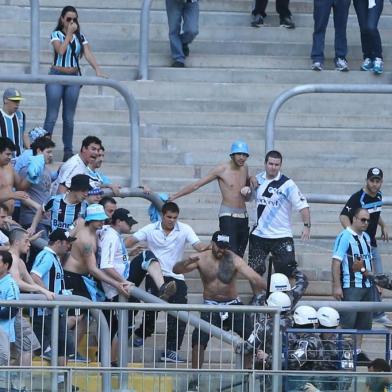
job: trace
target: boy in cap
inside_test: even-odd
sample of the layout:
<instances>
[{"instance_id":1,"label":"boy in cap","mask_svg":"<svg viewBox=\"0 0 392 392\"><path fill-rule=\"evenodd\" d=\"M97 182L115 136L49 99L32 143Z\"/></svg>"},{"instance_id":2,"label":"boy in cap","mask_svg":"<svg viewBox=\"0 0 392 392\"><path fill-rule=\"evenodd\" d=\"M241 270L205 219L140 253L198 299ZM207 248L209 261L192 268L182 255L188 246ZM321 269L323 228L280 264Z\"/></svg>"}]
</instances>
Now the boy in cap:
<instances>
[{"instance_id":1,"label":"boy in cap","mask_svg":"<svg viewBox=\"0 0 392 392\"><path fill-rule=\"evenodd\" d=\"M357 192L351 195L340 214L340 222L344 228L351 226L354 211L360 208L366 209L370 215L370 220L366 232L370 236L373 260L372 259L373 269L376 273L382 273L383 269L381 257L378 251L376 236L379 225L381 229L381 240L388 241L389 237L386 225L381 216L382 207L383 205L381 188L383 183L383 172L381 168L377 167L373 167L368 170L364 187ZM384 312L373 313L373 321L382 323L388 326L392 326L392 321L386 316ZM374 285L374 299L377 303L381 301L380 294L377 287Z\"/></svg>"},{"instance_id":2,"label":"boy in cap","mask_svg":"<svg viewBox=\"0 0 392 392\"><path fill-rule=\"evenodd\" d=\"M28 137L25 133L26 116L19 108L20 102L24 99L20 91L14 88L8 88L4 91L3 98L3 107L0 111L0 125L1 137L7 137L15 144L16 148L13 154L14 159L23 152L24 148L30 145Z\"/></svg>"},{"instance_id":3,"label":"boy in cap","mask_svg":"<svg viewBox=\"0 0 392 392\"><path fill-rule=\"evenodd\" d=\"M94 301L104 301L105 297L101 290L98 288L97 281L102 283L104 282L116 289L122 295L128 297L128 291L131 284L128 282L118 281L99 269L96 257L97 251L97 230L102 229L104 222L108 218L104 211L103 206L99 204L92 204L87 207L84 223L80 222L75 228L72 234L78 238L74 241L69 256L64 263L64 275L65 285L67 289L72 290L72 294L82 296ZM77 340L78 345L86 332L86 321L82 310L82 316L80 316L83 322L78 324L78 334Z\"/></svg>"},{"instance_id":4,"label":"boy in cap","mask_svg":"<svg viewBox=\"0 0 392 392\"><path fill-rule=\"evenodd\" d=\"M53 197L38 210L35 215L32 223L29 229L28 228L29 233L35 233L38 225L40 223L44 213L50 212L50 220L51 232L57 228L68 230L79 217L84 217L88 203L85 200L91 188L88 175L79 174L72 177L69 191L65 194L59 194Z\"/></svg>"}]
</instances>

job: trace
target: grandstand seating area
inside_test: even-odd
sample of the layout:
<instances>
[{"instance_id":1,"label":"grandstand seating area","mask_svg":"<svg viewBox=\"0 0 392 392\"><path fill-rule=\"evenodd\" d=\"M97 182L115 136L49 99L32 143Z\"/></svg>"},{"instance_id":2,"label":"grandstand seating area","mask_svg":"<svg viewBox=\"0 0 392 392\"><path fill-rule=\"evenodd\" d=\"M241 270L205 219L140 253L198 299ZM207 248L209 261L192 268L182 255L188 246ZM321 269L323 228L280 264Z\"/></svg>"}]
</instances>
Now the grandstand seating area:
<instances>
[{"instance_id":1,"label":"grandstand seating area","mask_svg":"<svg viewBox=\"0 0 392 392\"><path fill-rule=\"evenodd\" d=\"M206 0L201 2L200 34L191 46L185 69L171 69L170 64L166 14L163 0L157 0L152 3L150 34L150 81L137 81L138 47L141 0L112 0L108 3L88 0L76 0L71 3L78 9L81 25L104 72L128 87L137 100L141 115L141 170L143 182L158 192L172 192L205 174L216 164L227 159L231 142L240 137L249 143L252 152L248 162L253 174L262 170L264 153L264 122L269 106L279 93L298 84L313 83L336 83L387 84L391 83L392 43L392 5L386 3L380 22L386 70L381 76L359 71L361 52L357 19L351 7L348 30L350 72L344 73L333 70L333 29L328 29L326 41L326 71L311 72L309 56L313 29L313 0L293 0L291 7L297 28L291 31L279 27L274 1L270 1L264 27L250 28L251 0ZM384 195L390 195L392 166L390 156L392 137L390 116L391 98L385 95L313 94L294 98L288 102L278 116L276 132L276 147L284 155L283 172L294 179L304 194L316 193L348 195L362 187L368 167L378 165L385 171ZM75 125L74 152L86 135L92 134L101 138L106 149L106 160L102 171L115 181L126 186L130 180L121 173L128 173L129 159L128 112L121 97L111 89L99 87L83 87L79 101ZM299 263L311 281L308 293L311 297L330 296L330 264L333 239L341 228L338 219L341 205L312 204L312 240L308 243L296 242ZM30 9L28 0L0 0L0 74L18 75L29 72ZM205 241L218 226L217 216L220 198L217 184L212 184L178 201L181 211L180 218L191 225ZM57 0L41 0L41 73L48 73L51 56L49 37L64 2ZM45 114L45 87L38 85L19 85L25 98L22 107L27 116L28 127L42 126ZM148 223L147 201L132 198L120 201L120 205L128 207L141 226ZM188 281L190 303L200 303L201 283L195 273ZM385 268L392 264L391 245L379 244ZM383 217L392 232L392 212L385 207ZM60 117L55 130L55 140L61 146L60 132L62 125ZM374 337L371 344L375 352L383 345ZM240 293L249 293L248 285L241 281ZM92 69L82 66L82 74L92 75ZM58 148L56 158L60 161L63 152ZM302 226L295 224L295 233L299 233ZM8 83L0 83L0 91L4 90Z\"/></svg>"}]
</instances>

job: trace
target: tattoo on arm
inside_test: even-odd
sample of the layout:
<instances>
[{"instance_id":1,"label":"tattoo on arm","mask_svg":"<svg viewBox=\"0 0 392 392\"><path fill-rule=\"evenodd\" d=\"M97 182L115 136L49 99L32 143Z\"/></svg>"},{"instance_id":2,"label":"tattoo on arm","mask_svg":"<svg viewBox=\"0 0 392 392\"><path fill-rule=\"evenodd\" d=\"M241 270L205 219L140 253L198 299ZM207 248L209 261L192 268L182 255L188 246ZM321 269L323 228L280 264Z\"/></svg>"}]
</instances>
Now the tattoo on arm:
<instances>
[{"instance_id":1,"label":"tattoo on arm","mask_svg":"<svg viewBox=\"0 0 392 392\"><path fill-rule=\"evenodd\" d=\"M82 252L84 256L90 256L92 253L92 246L88 244L85 244L83 247Z\"/></svg>"}]
</instances>

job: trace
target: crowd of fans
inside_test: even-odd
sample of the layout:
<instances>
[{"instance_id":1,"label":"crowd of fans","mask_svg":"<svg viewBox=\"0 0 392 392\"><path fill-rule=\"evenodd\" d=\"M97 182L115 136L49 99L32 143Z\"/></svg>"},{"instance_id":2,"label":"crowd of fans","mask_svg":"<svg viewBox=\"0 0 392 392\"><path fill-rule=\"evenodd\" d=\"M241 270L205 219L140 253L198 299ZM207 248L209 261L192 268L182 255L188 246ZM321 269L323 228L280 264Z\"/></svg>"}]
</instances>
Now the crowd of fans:
<instances>
[{"instance_id":1,"label":"crowd of fans","mask_svg":"<svg viewBox=\"0 0 392 392\"><path fill-rule=\"evenodd\" d=\"M137 224L129 210L117 207L115 198L103 197L103 189L108 188L118 197L120 188L101 172L105 151L102 141L97 136L86 136L77 155L72 152L73 122L80 86L46 85L47 113L44 127L26 131L26 115L18 109L23 96L16 88L7 88L3 95L3 107L0 112L0 299L17 301L21 293L41 293L50 301L57 295L79 295L93 301L117 302L121 296L130 298L130 288L145 282L146 290L165 301L182 304L187 302L187 286L184 274L198 269L203 286L203 302L209 305L243 305L237 291L237 277L241 276L249 281L253 294L252 305L276 306L281 309L280 328L283 334L289 328L312 329L319 326L324 332L291 332L285 346L288 352L286 369L340 370L344 368L352 369L355 360L376 370L388 368L378 360L371 362L359 346L354 349L351 341L342 341L326 329L348 328L371 329L372 318L371 312L341 314L329 306L316 310L308 306L295 307L308 286L308 278L297 266L290 218L292 208L299 210L303 224L302 240L310 238L311 220L308 203L293 180L281 173L283 158L279 151L269 151L265 158L265 170L255 176L250 176L246 162L249 156L249 146L240 140L234 142L230 151L230 160L217 166L205 177L170 195L157 220L131 234L132 226ZM336 239L332 264L332 288L335 299L365 301L379 300L377 286L392 289L392 281L383 272L375 238L377 227L381 226L383 239L388 240L386 225L380 216L382 203L380 191L383 175L380 168L370 168L365 187L348 201L340 216L344 231ZM30 366L33 352L51 358L50 336L51 314L47 308L34 309L34 323L19 309L13 306L0 308L0 365L15 363ZM272 318L267 314L249 315L222 313L202 313L201 318L220 327L233 330L245 340L242 350L247 368L271 369ZM64 7L51 40L55 54L51 74L80 75L79 58L84 54L99 76L103 76L80 29L77 12L73 7ZM192 228L178 220L180 209L174 201L213 181L219 182L222 200L219 216L219 229L208 243L202 243ZM312 53L313 69L322 71L324 38L330 10L335 11L336 47L335 69L348 72L346 30L349 2L314 1L315 30ZM173 67L183 67L191 43L198 30L198 0L167 1ZM377 0L370 0L366 18L360 0L354 2L360 25L364 60L360 69L383 73L381 44L376 24L383 8ZM77 350L87 328L87 311L60 314L58 354L61 365L69 359L85 360ZM187 324L168 314L166 344L160 358L163 362L184 363L179 353ZM324 377L288 380L289 391L348 390L352 379L328 376ZM63 121L64 163L55 171L50 170L55 146L52 135L61 100L63 104ZM155 331L156 312L146 312L141 325L133 331L130 342L140 348ZM201 368L210 335L195 328L192 335L192 368ZM117 365L118 354L116 313L105 312L111 327L113 365ZM281 26L295 28L287 1L277 2ZM252 27L263 25L267 1L256 2L252 17ZM250 233L246 203L255 199L257 223ZM185 245L191 245L197 252L184 259ZM37 238L47 240L44 250L33 245ZM182 17L188 22L180 36L178 26ZM198 390L198 378L193 378L188 390ZM243 259L249 239L249 263ZM265 391L269 389L271 381L267 376L264 380ZM376 316L386 323L391 322L382 314Z\"/></svg>"}]
</instances>

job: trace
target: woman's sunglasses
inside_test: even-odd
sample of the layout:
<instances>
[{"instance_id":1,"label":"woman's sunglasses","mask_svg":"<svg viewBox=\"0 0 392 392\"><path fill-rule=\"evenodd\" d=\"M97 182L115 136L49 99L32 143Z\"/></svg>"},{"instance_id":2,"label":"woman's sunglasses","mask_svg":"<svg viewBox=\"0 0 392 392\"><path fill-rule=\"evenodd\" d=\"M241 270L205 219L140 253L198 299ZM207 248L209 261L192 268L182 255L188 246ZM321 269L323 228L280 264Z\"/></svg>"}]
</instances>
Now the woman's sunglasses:
<instances>
[{"instance_id":1,"label":"woman's sunglasses","mask_svg":"<svg viewBox=\"0 0 392 392\"><path fill-rule=\"evenodd\" d=\"M66 19L66 23L67 21L68 23L72 21L75 22L77 22L78 19L77 18L67 17Z\"/></svg>"}]
</instances>

